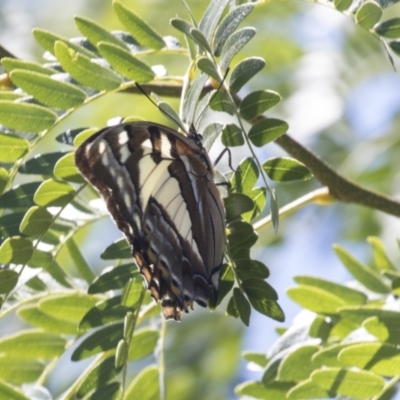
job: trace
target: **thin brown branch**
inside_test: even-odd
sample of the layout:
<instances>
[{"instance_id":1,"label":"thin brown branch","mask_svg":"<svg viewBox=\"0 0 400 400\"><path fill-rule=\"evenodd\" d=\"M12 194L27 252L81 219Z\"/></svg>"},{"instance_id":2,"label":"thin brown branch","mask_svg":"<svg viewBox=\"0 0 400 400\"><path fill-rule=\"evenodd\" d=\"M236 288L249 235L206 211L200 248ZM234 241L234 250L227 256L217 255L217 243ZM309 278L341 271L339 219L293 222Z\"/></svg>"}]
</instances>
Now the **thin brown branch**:
<instances>
[{"instance_id":1,"label":"thin brown branch","mask_svg":"<svg viewBox=\"0 0 400 400\"><path fill-rule=\"evenodd\" d=\"M330 166L314 153L300 144L287 134L285 134L276 140L276 143L291 155L306 165L321 184L328 187L330 194L338 200L343 202L354 203L362 205L382 211L386 213L400 217L400 201L375 192L354 183L340 175Z\"/></svg>"}]
</instances>

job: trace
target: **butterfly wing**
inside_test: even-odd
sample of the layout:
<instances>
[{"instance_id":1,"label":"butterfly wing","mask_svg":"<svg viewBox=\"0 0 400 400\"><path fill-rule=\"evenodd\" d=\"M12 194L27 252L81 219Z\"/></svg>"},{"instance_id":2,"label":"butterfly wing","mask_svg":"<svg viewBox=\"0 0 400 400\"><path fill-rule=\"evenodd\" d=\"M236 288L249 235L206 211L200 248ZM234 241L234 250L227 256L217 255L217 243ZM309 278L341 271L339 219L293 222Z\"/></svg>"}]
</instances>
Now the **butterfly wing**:
<instances>
[{"instance_id":1,"label":"butterfly wing","mask_svg":"<svg viewBox=\"0 0 400 400\"><path fill-rule=\"evenodd\" d=\"M221 197L213 181L214 175L211 163L204 149L194 141L162 125L144 122L134 122L103 129L92 136L79 147L76 153L76 164L84 176L98 189L118 227L125 235L132 247L132 252L147 282L153 297L161 302L165 317L179 320L183 309L187 312L195 301L204 307L210 301L215 302L218 286L219 274L225 247L225 217Z\"/></svg>"}]
</instances>

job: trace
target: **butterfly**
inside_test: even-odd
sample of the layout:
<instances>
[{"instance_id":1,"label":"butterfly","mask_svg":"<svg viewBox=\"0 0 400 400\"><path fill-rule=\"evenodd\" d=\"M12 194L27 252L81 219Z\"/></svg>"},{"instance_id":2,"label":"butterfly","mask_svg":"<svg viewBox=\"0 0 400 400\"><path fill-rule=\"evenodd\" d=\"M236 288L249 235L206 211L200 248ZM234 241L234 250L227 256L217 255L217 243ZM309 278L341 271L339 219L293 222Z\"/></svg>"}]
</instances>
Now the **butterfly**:
<instances>
[{"instance_id":1,"label":"butterfly","mask_svg":"<svg viewBox=\"0 0 400 400\"><path fill-rule=\"evenodd\" d=\"M88 139L77 149L75 157L77 167L86 179L98 190L115 222L130 244L132 253L154 299L161 302L162 310L166 319L180 320L183 311L188 312L195 302L202 306L213 305L217 299L219 276L226 246L225 227L225 213L220 193L214 181L214 169L207 152L202 145L201 137L192 126L186 136L168 127L151 122L129 122L102 129Z\"/></svg>"}]
</instances>

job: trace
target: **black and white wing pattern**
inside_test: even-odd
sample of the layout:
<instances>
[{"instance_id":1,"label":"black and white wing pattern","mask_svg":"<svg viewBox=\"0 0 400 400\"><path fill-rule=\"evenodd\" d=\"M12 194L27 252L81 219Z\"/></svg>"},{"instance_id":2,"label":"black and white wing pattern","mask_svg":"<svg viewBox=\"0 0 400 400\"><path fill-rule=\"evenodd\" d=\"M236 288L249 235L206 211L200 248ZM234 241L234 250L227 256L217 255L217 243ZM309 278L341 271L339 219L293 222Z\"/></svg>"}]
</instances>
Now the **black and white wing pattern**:
<instances>
[{"instance_id":1,"label":"black and white wing pattern","mask_svg":"<svg viewBox=\"0 0 400 400\"><path fill-rule=\"evenodd\" d=\"M193 300L203 306L215 302L218 290L219 274L225 250L225 215L222 200L215 184L213 167L197 133L191 130L187 137L165 126L148 122L133 122L102 129L83 143L76 151L76 165L84 176L98 189L118 227L126 236L138 265L147 282L153 298L160 301L165 318L179 320L183 311L193 307Z\"/></svg>"}]
</instances>

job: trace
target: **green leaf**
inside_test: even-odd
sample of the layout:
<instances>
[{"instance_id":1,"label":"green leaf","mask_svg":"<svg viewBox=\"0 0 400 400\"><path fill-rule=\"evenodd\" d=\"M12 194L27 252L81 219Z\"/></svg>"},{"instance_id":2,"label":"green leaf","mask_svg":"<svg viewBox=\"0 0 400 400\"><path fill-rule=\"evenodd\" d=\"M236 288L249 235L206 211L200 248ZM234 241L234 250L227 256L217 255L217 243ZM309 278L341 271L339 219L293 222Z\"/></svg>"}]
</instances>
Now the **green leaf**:
<instances>
[{"instance_id":1,"label":"green leaf","mask_svg":"<svg viewBox=\"0 0 400 400\"><path fill-rule=\"evenodd\" d=\"M124 339L121 339L118 343L115 353L115 364L116 368L120 369L121 368L126 364L128 354L129 346L128 342Z\"/></svg>"},{"instance_id":2,"label":"green leaf","mask_svg":"<svg viewBox=\"0 0 400 400\"><path fill-rule=\"evenodd\" d=\"M230 35L226 41L221 51L221 57L220 66L222 71L226 71L230 64L233 58L254 36L256 32L256 28L248 27L239 30Z\"/></svg>"},{"instance_id":3,"label":"green leaf","mask_svg":"<svg viewBox=\"0 0 400 400\"><path fill-rule=\"evenodd\" d=\"M334 4L335 8L339 11L344 11L348 9L351 5L352 4L352 0L334 0Z\"/></svg>"},{"instance_id":4,"label":"green leaf","mask_svg":"<svg viewBox=\"0 0 400 400\"><path fill-rule=\"evenodd\" d=\"M105 385L99 388L85 398L85 400L117 400L121 399L121 395L120 384L119 382L112 382L110 383Z\"/></svg>"},{"instance_id":5,"label":"green leaf","mask_svg":"<svg viewBox=\"0 0 400 400\"><path fill-rule=\"evenodd\" d=\"M215 122L208 125L207 125L204 129L202 133L203 139L203 147L208 151L209 151L216 140L218 136L222 131L223 127L223 125L217 122Z\"/></svg>"},{"instance_id":6,"label":"green leaf","mask_svg":"<svg viewBox=\"0 0 400 400\"><path fill-rule=\"evenodd\" d=\"M233 123L232 123L225 125L222 131L222 135L221 140L223 145L227 147L232 147L241 146L244 144L244 140L242 131L240 127Z\"/></svg>"},{"instance_id":7,"label":"green leaf","mask_svg":"<svg viewBox=\"0 0 400 400\"><path fill-rule=\"evenodd\" d=\"M0 375L2 379L15 384L25 384L28 382L33 382L37 380L40 376L45 366L43 363L36 360L27 360L15 359L2 355L0 358ZM6 399L8 400L13 397L2 397L1 387L0 389L0 398Z\"/></svg>"},{"instance_id":8,"label":"green leaf","mask_svg":"<svg viewBox=\"0 0 400 400\"><path fill-rule=\"evenodd\" d=\"M57 335L36 330L23 330L13 335L4 337L0 339L0 353L3 353L16 359L37 359L35 358L50 359L60 356L65 351L66 340Z\"/></svg>"},{"instance_id":9,"label":"green leaf","mask_svg":"<svg viewBox=\"0 0 400 400\"><path fill-rule=\"evenodd\" d=\"M35 305L26 305L19 308L17 313L19 317L27 323L33 325L34 327L42 329L49 332L54 333L70 335L75 335L78 333L77 324L72 322L61 319L54 316L49 315L43 312Z\"/></svg>"},{"instance_id":10,"label":"green leaf","mask_svg":"<svg viewBox=\"0 0 400 400\"><path fill-rule=\"evenodd\" d=\"M40 132L54 125L58 118L56 114L47 108L38 105L25 103L17 103L5 100L0 100L0 123L12 129L30 132ZM19 139L19 142L10 143L12 147L27 147L26 141L23 139ZM4 135L0 133L0 145L2 144ZM5 141L6 145L9 145L10 141ZM12 154L8 156L15 158L16 156ZM21 148L16 154L21 154ZM20 158L22 154L17 157ZM12 136L8 135L6 136L10 137ZM25 150L23 154L27 151Z\"/></svg>"},{"instance_id":11,"label":"green leaf","mask_svg":"<svg viewBox=\"0 0 400 400\"><path fill-rule=\"evenodd\" d=\"M53 170L55 165L61 157L62 157L67 153L58 151L56 152L39 154L25 162L19 169L19 173L30 174L45 175L50 176L53 174Z\"/></svg>"},{"instance_id":12,"label":"green leaf","mask_svg":"<svg viewBox=\"0 0 400 400\"><path fill-rule=\"evenodd\" d=\"M106 42L114 44L123 48L128 49L124 42L115 36L109 31L97 23L87 18L79 16L75 16L74 20L79 31L96 47L100 42Z\"/></svg>"},{"instance_id":13,"label":"green leaf","mask_svg":"<svg viewBox=\"0 0 400 400\"><path fill-rule=\"evenodd\" d=\"M232 289L235 281L235 275L233 271L232 266L228 264L223 264L221 269L219 282L218 297L216 302L215 307L217 307L225 297Z\"/></svg>"},{"instance_id":14,"label":"green leaf","mask_svg":"<svg viewBox=\"0 0 400 400\"><path fill-rule=\"evenodd\" d=\"M279 367L277 380L282 381L295 382L299 382L303 380L308 378L315 368L315 366L312 362L312 357L319 349L319 347L315 345L302 345L302 346L289 353L282 361Z\"/></svg>"},{"instance_id":15,"label":"green leaf","mask_svg":"<svg viewBox=\"0 0 400 400\"><path fill-rule=\"evenodd\" d=\"M139 373L131 383L127 389L125 395L124 400L159 400L160 396L159 381L159 373L157 365L153 365L145 368Z\"/></svg>"},{"instance_id":16,"label":"green leaf","mask_svg":"<svg viewBox=\"0 0 400 400\"><path fill-rule=\"evenodd\" d=\"M191 38L191 29L195 27L194 26L188 22L179 18L173 18L170 20L170 24L176 29L182 32L183 33L187 36Z\"/></svg>"},{"instance_id":17,"label":"green leaf","mask_svg":"<svg viewBox=\"0 0 400 400\"><path fill-rule=\"evenodd\" d=\"M125 238L122 238L110 245L101 253L100 258L104 260L127 259L133 258L132 257L132 255L130 247L128 243Z\"/></svg>"},{"instance_id":18,"label":"green leaf","mask_svg":"<svg viewBox=\"0 0 400 400\"><path fill-rule=\"evenodd\" d=\"M285 320L285 316L283 311L279 305L276 301L263 299L264 300L258 300L253 298L249 298L250 302L253 308L258 311L258 312L271 318L279 322L284 322Z\"/></svg>"},{"instance_id":19,"label":"green leaf","mask_svg":"<svg viewBox=\"0 0 400 400\"><path fill-rule=\"evenodd\" d=\"M295 159L283 157L275 157L267 160L262 166L262 167L269 177L271 179L275 181L285 182L289 181L304 180L308 180L312 178L312 175L306 166Z\"/></svg>"},{"instance_id":20,"label":"green leaf","mask_svg":"<svg viewBox=\"0 0 400 400\"><path fill-rule=\"evenodd\" d=\"M67 240L66 245L72 260L77 270L82 278L88 283L92 282L96 276L86 261L81 252L79 247L76 244L72 236Z\"/></svg>"},{"instance_id":21,"label":"green leaf","mask_svg":"<svg viewBox=\"0 0 400 400\"><path fill-rule=\"evenodd\" d=\"M98 302L99 298L97 297L77 292L78 293L64 294L52 294L47 296L46 298L39 301L38 306L39 310L55 318L61 319L68 322L74 323L76 327L86 313Z\"/></svg>"},{"instance_id":22,"label":"green leaf","mask_svg":"<svg viewBox=\"0 0 400 400\"><path fill-rule=\"evenodd\" d=\"M16 209L20 208L25 209L31 207L35 205L33 198L34 194L41 183L39 182L32 182L17 186L11 189L0 196L0 208L5 208Z\"/></svg>"},{"instance_id":23,"label":"green leaf","mask_svg":"<svg viewBox=\"0 0 400 400\"><path fill-rule=\"evenodd\" d=\"M248 157L241 161L234 173L231 180L232 189L239 193L243 193L249 195L257 181L259 176L259 171L257 165L252 157Z\"/></svg>"},{"instance_id":24,"label":"green leaf","mask_svg":"<svg viewBox=\"0 0 400 400\"><path fill-rule=\"evenodd\" d=\"M275 190L276 189L270 188L270 205L271 217L275 232L277 232L279 223L279 206L277 196Z\"/></svg>"},{"instance_id":25,"label":"green leaf","mask_svg":"<svg viewBox=\"0 0 400 400\"><path fill-rule=\"evenodd\" d=\"M400 38L400 18L394 18L385 21L376 26L375 31L378 35L388 38L390 38L395 39Z\"/></svg>"},{"instance_id":26,"label":"green leaf","mask_svg":"<svg viewBox=\"0 0 400 400\"><path fill-rule=\"evenodd\" d=\"M135 307L140 299L142 295L144 289L144 285L143 278L137 274L135 277L129 279L124 287L122 295L121 304L128 307Z\"/></svg>"},{"instance_id":27,"label":"green leaf","mask_svg":"<svg viewBox=\"0 0 400 400\"><path fill-rule=\"evenodd\" d=\"M15 163L19 159L25 155L29 149L30 144L27 140L13 135L0 133L0 163ZM2 101L0 101L0 119L1 117L1 105Z\"/></svg>"},{"instance_id":28,"label":"green leaf","mask_svg":"<svg viewBox=\"0 0 400 400\"><path fill-rule=\"evenodd\" d=\"M2 294L6 294L10 292L17 285L19 276L18 273L13 270L7 269L0 269L0 293Z\"/></svg>"},{"instance_id":29,"label":"green leaf","mask_svg":"<svg viewBox=\"0 0 400 400\"><path fill-rule=\"evenodd\" d=\"M65 182L59 181L52 179L48 179L41 184L34 196L34 202L40 206L47 207L53 206L62 207L68 204L76 194L74 187L69 184Z\"/></svg>"},{"instance_id":30,"label":"green leaf","mask_svg":"<svg viewBox=\"0 0 400 400\"><path fill-rule=\"evenodd\" d=\"M191 87L190 87L186 98L183 107L183 120L186 122L193 122L197 103L200 97L205 84L208 79L208 75L204 73L200 73L193 81Z\"/></svg>"},{"instance_id":31,"label":"green leaf","mask_svg":"<svg viewBox=\"0 0 400 400\"><path fill-rule=\"evenodd\" d=\"M239 193L231 193L229 196L223 199L226 212L226 217L227 221L232 221L240 217L240 215L249 211L254 208L254 204L252 200L247 196L243 194Z\"/></svg>"},{"instance_id":32,"label":"green leaf","mask_svg":"<svg viewBox=\"0 0 400 400\"><path fill-rule=\"evenodd\" d=\"M208 75L214 79L219 83L221 79L214 63L207 57L204 56L197 59L197 66L200 70Z\"/></svg>"},{"instance_id":33,"label":"green leaf","mask_svg":"<svg viewBox=\"0 0 400 400\"><path fill-rule=\"evenodd\" d=\"M339 308L346 306L346 302L341 298L325 290L313 286L301 285L295 288L292 288L287 291L287 295L303 307L317 313L332 315L333 314L337 314Z\"/></svg>"},{"instance_id":34,"label":"green leaf","mask_svg":"<svg viewBox=\"0 0 400 400\"><path fill-rule=\"evenodd\" d=\"M0 91L0 100L9 100L13 101L24 97L22 93L17 93L13 91L9 91L4 90Z\"/></svg>"},{"instance_id":35,"label":"green leaf","mask_svg":"<svg viewBox=\"0 0 400 400\"><path fill-rule=\"evenodd\" d=\"M210 46L202 32L202 31L194 27L190 29L190 33L192 38L202 49L211 54L212 52Z\"/></svg>"},{"instance_id":36,"label":"green leaf","mask_svg":"<svg viewBox=\"0 0 400 400\"><path fill-rule=\"evenodd\" d=\"M254 209L251 211L242 215L243 220L249 222L258 216L264 209L266 202L266 189L262 187L260 188L256 188L254 189L249 193L246 194L253 200L254 205Z\"/></svg>"},{"instance_id":37,"label":"green leaf","mask_svg":"<svg viewBox=\"0 0 400 400\"><path fill-rule=\"evenodd\" d=\"M249 381L243 383L239 385L235 388L235 394L242 396L250 396L259 399L287 400L286 394L293 384L291 384L284 382L273 382L267 386L265 386L260 382Z\"/></svg>"},{"instance_id":38,"label":"green leaf","mask_svg":"<svg viewBox=\"0 0 400 400\"><path fill-rule=\"evenodd\" d=\"M125 50L118 46L108 43L103 42L98 45L101 54L111 65L115 70L131 80L138 82L148 82L154 79L155 75L150 66L132 55L129 51Z\"/></svg>"},{"instance_id":39,"label":"green leaf","mask_svg":"<svg viewBox=\"0 0 400 400\"><path fill-rule=\"evenodd\" d=\"M78 346L73 353L71 357L71 361L78 361L92 356L105 351L110 350L116 347L118 343L123 337L123 323L116 323L104 327L96 331L84 339Z\"/></svg>"},{"instance_id":40,"label":"green leaf","mask_svg":"<svg viewBox=\"0 0 400 400\"><path fill-rule=\"evenodd\" d=\"M65 38L46 30L35 28L33 30L33 34L38 43L46 50L50 52L51 54L55 54L54 48L57 41L63 42L69 47L71 47L74 51L84 55L90 58L98 58L98 55L77 44L70 42Z\"/></svg>"},{"instance_id":41,"label":"green leaf","mask_svg":"<svg viewBox=\"0 0 400 400\"><path fill-rule=\"evenodd\" d=\"M326 390L313 383L311 379L308 379L298 383L288 391L287 396L290 399L304 399L329 398L331 394Z\"/></svg>"},{"instance_id":42,"label":"green leaf","mask_svg":"<svg viewBox=\"0 0 400 400\"><path fill-rule=\"evenodd\" d=\"M45 208L34 206L29 209L24 216L20 224L20 232L29 236L34 236L39 235L47 231L53 221L53 217Z\"/></svg>"},{"instance_id":43,"label":"green leaf","mask_svg":"<svg viewBox=\"0 0 400 400\"><path fill-rule=\"evenodd\" d=\"M217 0L211 2L207 8L199 24L199 28L204 34L208 42L210 42L214 34L215 29L223 13L229 2L229 0Z\"/></svg>"},{"instance_id":44,"label":"green leaf","mask_svg":"<svg viewBox=\"0 0 400 400\"><path fill-rule=\"evenodd\" d=\"M226 315L231 316L235 318L239 318L239 313L237 308L233 297L231 297L228 303L228 305L226 311Z\"/></svg>"},{"instance_id":45,"label":"green leaf","mask_svg":"<svg viewBox=\"0 0 400 400\"><path fill-rule=\"evenodd\" d=\"M116 357L112 356L105 359L106 360L101 359L95 360L91 365L84 373L84 377L81 384L78 387L76 394L76 398L82 398L92 390L97 388L99 390L118 374L118 370L114 366Z\"/></svg>"},{"instance_id":46,"label":"green leaf","mask_svg":"<svg viewBox=\"0 0 400 400\"><path fill-rule=\"evenodd\" d=\"M25 212L13 212L13 213L2 215L0 217L0 238L4 239L11 236L16 236L20 234L20 230L19 229L21 222L25 216Z\"/></svg>"},{"instance_id":47,"label":"green leaf","mask_svg":"<svg viewBox=\"0 0 400 400\"><path fill-rule=\"evenodd\" d=\"M274 288L265 281L261 279L255 278L251 278L242 282L242 287L249 299L262 300L271 300L275 301L278 300L278 296Z\"/></svg>"},{"instance_id":48,"label":"green leaf","mask_svg":"<svg viewBox=\"0 0 400 400\"><path fill-rule=\"evenodd\" d=\"M268 359L265 353L258 353L247 351L246 351L242 353L243 358L250 362L257 364L259 366L264 367L267 365L268 361Z\"/></svg>"},{"instance_id":49,"label":"green leaf","mask_svg":"<svg viewBox=\"0 0 400 400\"><path fill-rule=\"evenodd\" d=\"M367 239L368 242L372 245L375 265L379 271L389 270L396 271L395 267L389 259L386 253L382 242L379 238L371 236L370 235Z\"/></svg>"},{"instance_id":50,"label":"green leaf","mask_svg":"<svg viewBox=\"0 0 400 400\"><path fill-rule=\"evenodd\" d=\"M29 400L28 398L23 395L21 391L17 389L13 386L1 381L0 382L0 397L3 397L4 399L11 400Z\"/></svg>"},{"instance_id":51,"label":"green leaf","mask_svg":"<svg viewBox=\"0 0 400 400\"><path fill-rule=\"evenodd\" d=\"M367 371L359 371L336 368L326 368L328 369L314 371L311 376L312 382L327 390L331 390L340 395L354 397L360 399L370 398L378 393L383 389L385 382L383 378Z\"/></svg>"},{"instance_id":52,"label":"green leaf","mask_svg":"<svg viewBox=\"0 0 400 400\"><path fill-rule=\"evenodd\" d=\"M55 53L64 70L70 74L75 79L82 84L91 88L98 90L112 90L118 88L123 82L121 76L112 70L94 62L88 57L76 52L71 48L67 46L64 42L56 42L55 47Z\"/></svg>"},{"instance_id":53,"label":"green leaf","mask_svg":"<svg viewBox=\"0 0 400 400\"><path fill-rule=\"evenodd\" d=\"M128 360L131 361L138 360L149 356L154 353L159 337L159 331L155 328L148 327L136 330L132 339L129 351Z\"/></svg>"},{"instance_id":54,"label":"green leaf","mask_svg":"<svg viewBox=\"0 0 400 400\"><path fill-rule=\"evenodd\" d=\"M367 296L363 293L355 289L331 282L327 280L322 279L309 276L298 276L293 279L299 284L302 285L312 286L326 291L340 298L348 305L360 305L365 304L367 300Z\"/></svg>"},{"instance_id":55,"label":"green leaf","mask_svg":"<svg viewBox=\"0 0 400 400\"><path fill-rule=\"evenodd\" d=\"M46 269L53 261L53 257L51 253L50 252L46 252L36 249L34 249L33 254L29 261L28 260L28 265L33 268L44 268Z\"/></svg>"},{"instance_id":56,"label":"green leaf","mask_svg":"<svg viewBox=\"0 0 400 400\"><path fill-rule=\"evenodd\" d=\"M246 247L252 247L257 240L259 236L254 231L252 225L246 222L242 221L235 221L228 224L227 228L228 236L229 248Z\"/></svg>"},{"instance_id":57,"label":"green leaf","mask_svg":"<svg viewBox=\"0 0 400 400\"><path fill-rule=\"evenodd\" d=\"M246 96L241 102L239 112L243 118L250 121L276 105L280 102L281 96L277 93L273 91L265 90L258 90L260 91L255 91Z\"/></svg>"},{"instance_id":58,"label":"green leaf","mask_svg":"<svg viewBox=\"0 0 400 400\"><path fill-rule=\"evenodd\" d=\"M0 194L2 194L5 189L6 188L8 183L9 177L7 170L1 167L0 168ZM0 151L0 162L2 162L1 157L1 150ZM0 142L1 140L1 134L0 136ZM0 150L1 148L1 146L0 144Z\"/></svg>"},{"instance_id":59,"label":"green leaf","mask_svg":"<svg viewBox=\"0 0 400 400\"><path fill-rule=\"evenodd\" d=\"M79 327L81 331L86 329L104 325L115 322L120 321L124 318L127 312L134 309L121 304L121 296L116 296L109 299L103 301L97 304L93 308L89 309L80 322Z\"/></svg>"},{"instance_id":60,"label":"green leaf","mask_svg":"<svg viewBox=\"0 0 400 400\"><path fill-rule=\"evenodd\" d=\"M400 41L391 41L389 44L390 47L395 54L399 56L400 54Z\"/></svg>"},{"instance_id":61,"label":"green leaf","mask_svg":"<svg viewBox=\"0 0 400 400\"><path fill-rule=\"evenodd\" d=\"M36 72L42 74L51 75L58 72L56 70L51 68L45 67L38 63L29 61L6 57L1 59L2 65L9 75L14 69L25 70Z\"/></svg>"},{"instance_id":62,"label":"green leaf","mask_svg":"<svg viewBox=\"0 0 400 400\"><path fill-rule=\"evenodd\" d=\"M128 280L134 276L138 275L138 270L136 264L132 263L115 267L96 278L89 287L88 292L90 294L102 293L110 290L119 289L123 288Z\"/></svg>"},{"instance_id":63,"label":"green leaf","mask_svg":"<svg viewBox=\"0 0 400 400\"><path fill-rule=\"evenodd\" d=\"M345 249L338 245L333 245L334 250L341 261L351 274L362 284L368 289L376 293L390 293L390 288L376 272L366 266L356 259L349 253Z\"/></svg>"},{"instance_id":64,"label":"green leaf","mask_svg":"<svg viewBox=\"0 0 400 400\"><path fill-rule=\"evenodd\" d=\"M357 11L355 17L356 23L366 29L371 29L377 23L378 23L381 18L383 13L382 9L378 3L374 1L370 1L363 3Z\"/></svg>"},{"instance_id":65,"label":"green leaf","mask_svg":"<svg viewBox=\"0 0 400 400\"><path fill-rule=\"evenodd\" d=\"M251 12L253 8L253 4L244 4L236 7L226 15L226 16L219 25L215 34L213 49L214 49L214 55L218 57L221 54L222 48L229 36L235 31L237 27L244 18Z\"/></svg>"},{"instance_id":66,"label":"green leaf","mask_svg":"<svg viewBox=\"0 0 400 400\"><path fill-rule=\"evenodd\" d=\"M142 45L148 48L157 50L162 49L165 45L163 38L151 27L142 19L119 2L115 1L113 5L114 10L118 18L135 39Z\"/></svg>"},{"instance_id":67,"label":"green leaf","mask_svg":"<svg viewBox=\"0 0 400 400\"><path fill-rule=\"evenodd\" d=\"M325 317L321 315L317 315L314 320L310 326L309 332L309 336L315 338L320 338L323 342L327 341L331 331L333 327L333 323L329 317Z\"/></svg>"},{"instance_id":68,"label":"green leaf","mask_svg":"<svg viewBox=\"0 0 400 400\"><path fill-rule=\"evenodd\" d=\"M235 271L240 280L243 281L255 278L259 279L263 279L267 278L270 274L268 269L262 262L255 260L246 260L242 262L236 261L236 266Z\"/></svg>"},{"instance_id":69,"label":"green leaf","mask_svg":"<svg viewBox=\"0 0 400 400\"><path fill-rule=\"evenodd\" d=\"M361 343L357 344L351 345L343 349L339 354L339 359L344 365L353 366L374 372L374 373L388 377L393 377L400 374L400 350L395 346L383 343Z\"/></svg>"},{"instance_id":70,"label":"green leaf","mask_svg":"<svg viewBox=\"0 0 400 400\"><path fill-rule=\"evenodd\" d=\"M233 298L241 320L247 326L249 326L251 310L250 305L248 301L239 288L234 288L233 293Z\"/></svg>"},{"instance_id":71,"label":"green leaf","mask_svg":"<svg viewBox=\"0 0 400 400\"><path fill-rule=\"evenodd\" d=\"M256 57L251 57L245 59L239 63L235 66L232 72L229 80L229 84L230 90L237 93L246 83L260 71L264 68L265 64L264 58Z\"/></svg>"},{"instance_id":72,"label":"green leaf","mask_svg":"<svg viewBox=\"0 0 400 400\"><path fill-rule=\"evenodd\" d=\"M69 153L64 156L58 160L54 168L54 176L59 179L81 184L85 182L83 178L75 164L75 153Z\"/></svg>"},{"instance_id":73,"label":"green leaf","mask_svg":"<svg viewBox=\"0 0 400 400\"><path fill-rule=\"evenodd\" d=\"M315 365L333 367L341 367L342 365L338 358L340 351L350 345L347 343L342 343L338 344L334 344L326 347L315 353L313 357L313 361Z\"/></svg>"},{"instance_id":74,"label":"green leaf","mask_svg":"<svg viewBox=\"0 0 400 400\"><path fill-rule=\"evenodd\" d=\"M20 237L9 237L1 244L0 249L0 264L26 264L32 256L33 250L33 246L31 241L27 239Z\"/></svg>"},{"instance_id":75,"label":"green leaf","mask_svg":"<svg viewBox=\"0 0 400 400\"><path fill-rule=\"evenodd\" d=\"M398 324L399 313L394 311L384 310L378 307L374 307L368 305L364 306L360 306L346 307L340 310L340 314L342 318L352 322L355 328L362 324L366 329L380 340L396 344L400 344L400 327Z\"/></svg>"},{"instance_id":76,"label":"green leaf","mask_svg":"<svg viewBox=\"0 0 400 400\"><path fill-rule=\"evenodd\" d=\"M227 92L219 91L212 95L212 97L210 103L210 108L215 111L225 112L233 116L235 112L231 101L229 97L226 93Z\"/></svg>"},{"instance_id":77,"label":"green leaf","mask_svg":"<svg viewBox=\"0 0 400 400\"><path fill-rule=\"evenodd\" d=\"M287 132L289 126L286 122L281 120L269 118L270 119L264 119L258 122L252 126L248 134L248 136L251 141L255 146L260 147L275 140Z\"/></svg>"},{"instance_id":78,"label":"green leaf","mask_svg":"<svg viewBox=\"0 0 400 400\"><path fill-rule=\"evenodd\" d=\"M14 70L10 76L12 80L17 86L21 87L24 91L33 96L42 103L48 106L64 110L76 107L84 103L87 97L84 91L71 83L59 81L51 78L50 76L29 71L23 70Z\"/></svg>"}]
</instances>

